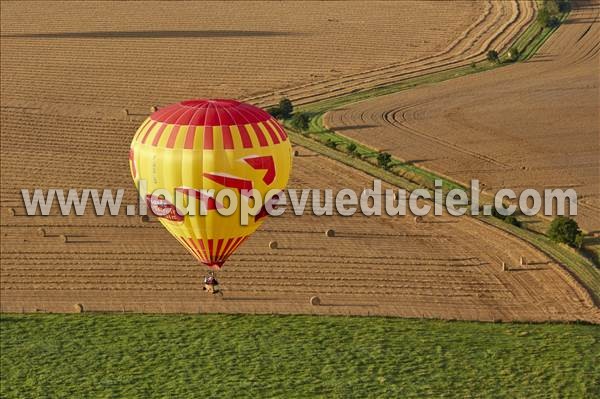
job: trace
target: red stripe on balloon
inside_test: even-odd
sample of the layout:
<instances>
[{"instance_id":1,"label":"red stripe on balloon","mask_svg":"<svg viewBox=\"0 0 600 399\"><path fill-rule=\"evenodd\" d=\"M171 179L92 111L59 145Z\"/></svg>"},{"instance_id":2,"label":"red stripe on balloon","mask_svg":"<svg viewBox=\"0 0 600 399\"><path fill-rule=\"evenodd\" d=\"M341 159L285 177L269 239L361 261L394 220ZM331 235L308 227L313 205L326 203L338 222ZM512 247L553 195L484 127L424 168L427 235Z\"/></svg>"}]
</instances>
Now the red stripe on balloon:
<instances>
[{"instance_id":1,"label":"red stripe on balloon","mask_svg":"<svg viewBox=\"0 0 600 399\"><path fill-rule=\"evenodd\" d=\"M230 238L228 238L226 243L223 249L223 254L222 258L226 260L228 256L230 252L229 252L232 246L234 240Z\"/></svg>"},{"instance_id":2,"label":"red stripe on balloon","mask_svg":"<svg viewBox=\"0 0 600 399\"><path fill-rule=\"evenodd\" d=\"M287 135L285 131L278 122L274 121L270 121L275 127L279 133L280 137L282 141L286 141L287 137Z\"/></svg>"},{"instance_id":3,"label":"red stripe on balloon","mask_svg":"<svg viewBox=\"0 0 600 399\"><path fill-rule=\"evenodd\" d=\"M202 244L202 240L200 239L196 239L191 241L195 242L194 243L194 245L198 250L198 251L200 254L200 258L203 259L204 262L208 262L210 260L209 257L204 249L203 245L200 244Z\"/></svg>"},{"instance_id":4,"label":"red stripe on balloon","mask_svg":"<svg viewBox=\"0 0 600 399\"><path fill-rule=\"evenodd\" d=\"M252 123L251 125L253 129L261 147L263 147L268 146L268 142L265 137L262 131L257 124L258 123Z\"/></svg>"},{"instance_id":5,"label":"red stripe on balloon","mask_svg":"<svg viewBox=\"0 0 600 399\"><path fill-rule=\"evenodd\" d=\"M168 148L173 148L175 144L179 131L180 127L179 125L175 125L172 130L167 141L166 146Z\"/></svg>"},{"instance_id":6,"label":"red stripe on balloon","mask_svg":"<svg viewBox=\"0 0 600 399\"><path fill-rule=\"evenodd\" d=\"M205 126L204 129L204 143L203 148L206 150L212 150L214 145L213 140L213 127L211 126Z\"/></svg>"},{"instance_id":7,"label":"red stripe on balloon","mask_svg":"<svg viewBox=\"0 0 600 399\"><path fill-rule=\"evenodd\" d=\"M280 142L279 138L276 133L273 129L269 123L265 122L264 121L263 125L266 129L270 136L274 144L278 144Z\"/></svg>"},{"instance_id":8,"label":"red stripe on balloon","mask_svg":"<svg viewBox=\"0 0 600 399\"><path fill-rule=\"evenodd\" d=\"M234 243L230 249L229 251L229 255L233 254L235 251L239 246L244 238L245 237L239 237L235 239Z\"/></svg>"},{"instance_id":9,"label":"red stripe on balloon","mask_svg":"<svg viewBox=\"0 0 600 399\"><path fill-rule=\"evenodd\" d=\"M130 148L129 155L129 159L131 162L131 167L132 173L134 178L137 177L137 171L135 163L134 149L132 148Z\"/></svg>"},{"instance_id":10,"label":"red stripe on balloon","mask_svg":"<svg viewBox=\"0 0 600 399\"><path fill-rule=\"evenodd\" d=\"M248 238L248 236L244 236L246 237L240 237L239 241L236 244L232 250L232 252L236 251Z\"/></svg>"},{"instance_id":11,"label":"red stripe on balloon","mask_svg":"<svg viewBox=\"0 0 600 399\"><path fill-rule=\"evenodd\" d=\"M247 130L245 125L239 125L238 128L242 142L244 148L252 148L253 146L250 136Z\"/></svg>"},{"instance_id":12,"label":"red stripe on balloon","mask_svg":"<svg viewBox=\"0 0 600 399\"><path fill-rule=\"evenodd\" d=\"M219 258L221 257L221 248L223 243L223 239L219 239L217 242L217 244L215 252L215 256Z\"/></svg>"},{"instance_id":13,"label":"red stripe on balloon","mask_svg":"<svg viewBox=\"0 0 600 399\"><path fill-rule=\"evenodd\" d=\"M186 135L184 146L185 149L193 149L194 140L195 136L195 131L196 127L191 125L190 125L187 130Z\"/></svg>"},{"instance_id":14,"label":"red stripe on balloon","mask_svg":"<svg viewBox=\"0 0 600 399\"><path fill-rule=\"evenodd\" d=\"M142 140L142 144L145 144L148 137L150 133L153 129L157 122L155 121L153 121L151 125L148 128Z\"/></svg>"},{"instance_id":15,"label":"red stripe on balloon","mask_svg":"<svg viewBox=\"0 0 600 399\"><path fill-rule=\"evenodd\" d=\"M198 243L201 250L204 255L204 258L207 260L209 260L209 257L207 253L206 248L202 239L198 239Z\"/></svg>"},{"instance_id":16,"label":"red stripe on balloon","mask_svg":"<svg viewBox=\"0 0 600 399\"><path fill-rule=\"evenodd\" d=\"M197 251L192 243L190 243L191 241L192 240L184 237L181 237L180 241L188 251L192 253L197 259L200 259L201 258L201 254Z\"/></svg>"},{"instance_id":17,"label":"red stripe on balloon","mask_svg":"<svg viewBox=\"0 0 600 399\"><path fill-rule=\"evenodd\" d=\"M222 128L222 133L224 149L232 149L234 148L232 135L231 132L230 127L227 125L223 125Z\"/></svg>"},{"instance_id":18,"label":"red stripe on balloon","mask_svg":"<svg viewBox=\"0 0 600 399\"><path fill-rule=\"evenodd\" d=\"M152 141L152 146L157 146L158 143L167 125L166 123L163 123L160 127L154 138L153 143Z\"/></svg>"},{"instance_id":19,"label":"red stripe on balloon","mask_svg":"<svg viewBox=\"0 0 600 399\"><path fill-rule=\"evenodd\" d=\"M214 255L213 246L213 240L211 239L207 239L208 248L208 252L209 258L212 262L213 259L213 253Z\"/></svg>"},{"instance_id":20,"label":"red stripe on balloon","mask_svg":"<svg viewBox=\"0 0 600 399\"><path fill-rule=\"evenodd\" d=\"M233 188L240 190L251 190L253 187L253 181L229 176L218 175L206 172L207 173L202 173L204 177L226 187Z\"/></svg>"},{"instance_id":21,"label":"red stripe on balloon","mask_svg":"<svg viewBox=\"0 0 600 399\"><path fill-rule=\"evenodd\" d=\"M139 129L134 138L133 141L136 141L148 125L150 123L151 119L149 118L147 118Z\"/></svg>"}]
</instances>

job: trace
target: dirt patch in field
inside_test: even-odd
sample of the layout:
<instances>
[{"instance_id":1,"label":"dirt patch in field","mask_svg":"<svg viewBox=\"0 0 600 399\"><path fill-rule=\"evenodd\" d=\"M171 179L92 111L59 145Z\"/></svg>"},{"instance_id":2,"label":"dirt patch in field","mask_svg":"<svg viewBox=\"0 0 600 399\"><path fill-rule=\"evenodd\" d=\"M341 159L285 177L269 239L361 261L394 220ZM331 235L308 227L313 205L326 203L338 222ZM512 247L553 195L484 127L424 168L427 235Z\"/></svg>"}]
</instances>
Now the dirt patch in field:
<instances>
[{"instance_id":1,"label":"dirt patch in field","mask_svg":"<svg viewBox=\"0 0 600 399\"><path fill-rule=\"evenodd\" d=\"M327 114L325 120L327 126L357 140L391 153L403 159L466 184L476 177L492 192L507 187L519 192L526 188L541 190L548 188L576 189L579 198L578 221L586 230L600 229L600 159L599 78L600 24L598 3L576 3L569 18L530 61L470 76L362 102ZM350 126L366 126L359 130Z\"/></svg>"}]
</instances>

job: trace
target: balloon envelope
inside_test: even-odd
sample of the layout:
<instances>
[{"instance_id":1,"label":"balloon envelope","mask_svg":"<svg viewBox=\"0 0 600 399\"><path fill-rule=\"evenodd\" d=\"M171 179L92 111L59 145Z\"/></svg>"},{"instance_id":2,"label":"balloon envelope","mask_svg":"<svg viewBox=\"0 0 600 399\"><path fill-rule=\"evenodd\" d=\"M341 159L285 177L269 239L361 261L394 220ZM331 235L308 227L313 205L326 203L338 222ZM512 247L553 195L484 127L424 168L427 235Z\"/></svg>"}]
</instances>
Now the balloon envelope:
<instances>
[{"instance_id":1,"label":"balloon envelope","mask_svg":"<svg viewBox=\"0 0 600 399\"><path fill-rule=\"evenodd\" d=\"M272 199L275 193L284 189L288 181L291 167L291 147L289 138L279 123L267 113L259 108L233 100L208 100L200 99L185 101L162 108L145 120L137 131L131 144L129 157L132 176L138 190L143 180L147 188L145 194L148 204L160 210L159 220L180 243L201 262L211 267L220 268L227 259L263 222L264 211L249 217L247 225L242 224L240 216L242 200L252 206L253 202L242 190L256 189L264 201ZM221 215L216 209L231 205L217 200L217 193L225 187L235 191L238 206L230 216ZM180 210L191 203L205 208L205 215L188 215ZM175 194L187 201L176 203Z\"/></svg>"}]
</instances>

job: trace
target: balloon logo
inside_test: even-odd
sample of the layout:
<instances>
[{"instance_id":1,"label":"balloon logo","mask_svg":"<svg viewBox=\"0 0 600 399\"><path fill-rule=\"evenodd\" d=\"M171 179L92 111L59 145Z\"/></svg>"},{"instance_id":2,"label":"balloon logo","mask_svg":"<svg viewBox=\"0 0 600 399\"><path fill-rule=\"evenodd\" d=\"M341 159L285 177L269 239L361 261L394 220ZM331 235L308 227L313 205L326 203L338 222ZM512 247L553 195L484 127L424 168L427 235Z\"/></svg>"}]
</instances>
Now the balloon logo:
<instances>
[{"instance_id":1,"label":"balloon logo","mask_svg":"<svg viewBox=\"0 0 600 399\"><path fill-rule=\"evenodd\" d=\"M234 252L264 221L265 211L261 210L244 225L240 221L240 206L229 216L222 215L216 210L223 205L213 195L207 194L211 189L217 192L225 188L233 189L238 195L238 205L243 199L244 190L256 190L265 202L271 199L266 197L269 192L283 190L288 182L291 166L291 147L289 138L280 124L266 112L259 108L233 100L208 100L200 99L185 101L165 107L155 112L142 123L132 141L129 155L130 169L136 188L140 189L140 181L144 180L147 187L146 199L151 209L160 209L159 221L195 258L209 267L219 269ZM206 210L204 215L181 215L175 202L175 192L199 202ZM151 194L159 188L162 194L157 195Z\"/></svg>"}]
</instances>

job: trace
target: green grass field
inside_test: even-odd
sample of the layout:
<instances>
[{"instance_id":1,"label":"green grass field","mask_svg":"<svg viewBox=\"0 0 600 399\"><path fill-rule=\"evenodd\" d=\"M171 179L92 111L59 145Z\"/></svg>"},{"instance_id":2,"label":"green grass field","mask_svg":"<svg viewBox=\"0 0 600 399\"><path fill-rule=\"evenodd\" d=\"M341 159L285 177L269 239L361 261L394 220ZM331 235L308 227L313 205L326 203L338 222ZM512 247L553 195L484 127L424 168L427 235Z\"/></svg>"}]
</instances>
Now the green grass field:
<instances>
[{"instance_id":1,"label":"green grass field","mask_svg":"<svg viewBox=\"0 0 600 399\"><path fill-rule=\"evenodd\" d=\"M600 330L598 326L575 324L502 324L350 317L197 315L193 316L117 315L4 315L0 316L1 346L1 398L56 397L128 397L432 397L600 397Z\"/></svg>"}]
</instances>

